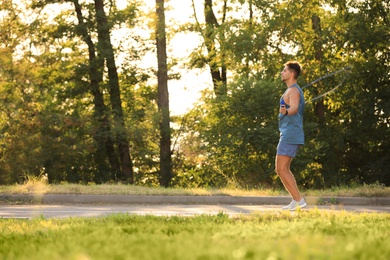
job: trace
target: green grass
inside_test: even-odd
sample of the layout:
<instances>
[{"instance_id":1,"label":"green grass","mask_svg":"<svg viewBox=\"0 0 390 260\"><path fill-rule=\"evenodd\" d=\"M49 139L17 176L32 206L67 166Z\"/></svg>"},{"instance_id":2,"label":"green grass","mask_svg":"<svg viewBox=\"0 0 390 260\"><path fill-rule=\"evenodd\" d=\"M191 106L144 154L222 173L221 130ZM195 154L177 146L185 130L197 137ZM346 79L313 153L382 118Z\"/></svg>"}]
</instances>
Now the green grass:
<instances>
[{"instance_id":1,"label":"green grass","mask_svg":"<svg viewBox=\"0 0 390 260\"><path fill-rule=\"evenodd\" d=\"M217 189L195 188L191 189L179 188L146 187L133 185L115 184L104 184L100 185L92 184L87 185L73 184L49 185L43 181L30 179L26 183L19 185L0 186L0 194L26 194L37 193L41 194L45 193L60 194L109 194L132 195L164 195L168 196L181 195L210 196L215 195L238 196L288 196L287 192L283 189L272 189L268 188L250 189L231 189L225 188ZM309 190L301 190L304 196L331 196L335 197L339 196L362 197L390 197L390 188L380 184L372 184L370 185L335 187L329 189Z\"/></svg>"},{"instance_id":2,"label":"green grass","mask_svg":"<svg viewBox=\"0 0 390 260\"><path fill-rule=\"evenodd\" d=\"M0 259L40 259L180 259L332 259L390 259L389 239L390 235L390 215L377 213L325 212L314 209L308 211L267 213L244 216L230 217L222 212L215 216L203 215L193 217L165 216L142 216L122 214L93 218L47 219L39 218L30 220L0 219Z\"/></svg>"}]
</instances>

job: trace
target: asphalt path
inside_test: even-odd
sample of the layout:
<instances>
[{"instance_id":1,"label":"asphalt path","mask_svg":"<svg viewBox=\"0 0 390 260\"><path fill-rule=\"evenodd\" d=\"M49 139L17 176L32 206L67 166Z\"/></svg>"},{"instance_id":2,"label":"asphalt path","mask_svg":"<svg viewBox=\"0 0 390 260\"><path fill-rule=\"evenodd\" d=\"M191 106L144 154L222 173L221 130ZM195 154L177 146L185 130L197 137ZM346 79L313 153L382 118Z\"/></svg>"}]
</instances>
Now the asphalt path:
<instances>
[{"instance_id":1,"label":"asphalt path","mask_svg":"<svg viewBox=\"0 0 390 260\"><path fill-rule=\"evenodd\" d=\"M47 218L91 217L95 217L104 216L121 213L141 215L172 216L193 216L205 214L208 215L214 215L222 213L227 214L231 216L282 212L281 205L190 205L171 204L149 205L139 205L111 204L98 205L92 204L85 204L31 205L8 205L4 204L0 206L0 218L18 218L29 219L42 217ZM345 211L361 213L379 213L390 214L390 206L350 205L308 205L304 210L317 210L335 212L340 212Z\"/></svg>"}]
</instances>

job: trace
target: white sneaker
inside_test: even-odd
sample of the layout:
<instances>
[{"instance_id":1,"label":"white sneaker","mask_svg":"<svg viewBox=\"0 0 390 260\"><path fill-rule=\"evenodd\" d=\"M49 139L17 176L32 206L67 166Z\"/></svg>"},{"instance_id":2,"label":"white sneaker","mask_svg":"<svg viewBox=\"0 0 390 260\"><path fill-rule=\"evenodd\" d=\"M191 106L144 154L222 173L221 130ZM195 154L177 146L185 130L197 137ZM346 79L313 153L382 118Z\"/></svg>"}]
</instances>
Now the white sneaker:
<instances>
[{"instance_id":1,"label":"white sneaker","mask_svg":"<svg viewBox=\"0 0 390 260\"><path fill-rule=\"evenodd\" d=\"M295 202L294 205L292 205L289 209L290 211L294 211L298 209L299 208L303 208L307 206L307 204L303 198L298 202L297 203L294 199L293 201Z\"/></svg>"},{"instance_id":2,"label":"white sneaker","mask_svg":"<svg viewBox=\"0 0 390 260\"><path fill-rule=\"evenodd\" d=\"M296 203L298 203L294 200L292 200L289 205L285 206L282 207L282 210L290 210L290 208L295 207L296 207Z\"/></svg>"}]
</instances>

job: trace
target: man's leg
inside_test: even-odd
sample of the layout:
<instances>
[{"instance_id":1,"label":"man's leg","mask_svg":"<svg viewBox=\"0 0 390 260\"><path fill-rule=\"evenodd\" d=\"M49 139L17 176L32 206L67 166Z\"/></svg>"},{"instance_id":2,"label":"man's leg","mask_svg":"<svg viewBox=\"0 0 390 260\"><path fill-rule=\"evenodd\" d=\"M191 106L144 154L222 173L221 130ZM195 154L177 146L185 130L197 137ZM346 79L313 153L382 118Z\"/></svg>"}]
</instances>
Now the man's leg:
<instances>
[{"instance_id":1,"label":"man's leg","mask_svg":"<svg viewBox=\"0 0 390 260\"><path fill-rule=\"evenodd\" d=\"M297 186L295 178L290 170L290 166L292 159L291 157L283 155L276 155L275 170L282 182L287 191L288 191L294 200L298 202L302 199L302 197Z\"/></svg>"}]
</instances>

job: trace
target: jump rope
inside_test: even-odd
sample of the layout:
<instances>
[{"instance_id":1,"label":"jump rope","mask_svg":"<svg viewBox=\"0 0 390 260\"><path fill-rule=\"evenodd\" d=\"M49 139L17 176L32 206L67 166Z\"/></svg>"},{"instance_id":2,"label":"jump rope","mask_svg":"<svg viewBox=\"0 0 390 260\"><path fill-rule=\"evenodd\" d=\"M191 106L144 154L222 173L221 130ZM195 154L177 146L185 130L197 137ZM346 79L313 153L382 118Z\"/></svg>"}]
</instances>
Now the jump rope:
<instances>
[{"instance_id":1,"label":"jump rope","mask_svg":"<svg viewBox=\"0 0 390 260\"><path fill-rule=\"evenodd\" d=\"M348 66L343 68L326 75L317 79L313 81L301 88L302 90L322 80L335 75L337 74L345 71L346 73L342 80L341 79L340 83L330 90L313 98L308 101L304 102L307 103L309 103L319 99L323 97L336 91L345 81L348 77L350 73L350 68L351 70L352 66Z\"/></svg>"}]
</instances>

